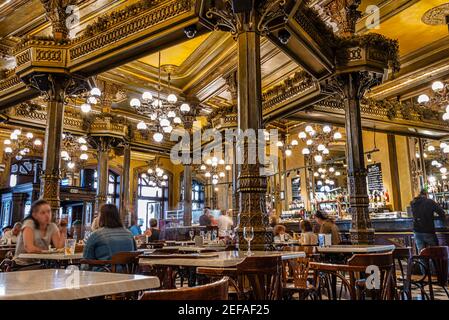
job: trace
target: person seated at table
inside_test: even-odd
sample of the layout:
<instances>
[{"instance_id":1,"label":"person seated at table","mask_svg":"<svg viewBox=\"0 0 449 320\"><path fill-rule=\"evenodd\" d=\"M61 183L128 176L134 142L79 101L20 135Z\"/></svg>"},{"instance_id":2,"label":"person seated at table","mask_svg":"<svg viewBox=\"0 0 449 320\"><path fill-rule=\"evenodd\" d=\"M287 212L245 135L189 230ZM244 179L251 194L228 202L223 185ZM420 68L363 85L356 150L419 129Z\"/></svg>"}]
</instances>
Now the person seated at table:
<instances>
[{"instance_id":1,"label":"person seated at table","mask_svg":"<svg viewBox=\"0 0 449 320\"><path fill-rule=\"evenodd\" d=\"M148 237L148 241L155 241L159 240L160 236L160 231L157 227L157 219L153 218L149 220L150 227L145 231L145 235Z\"/></svg>"},{"instance_id":2,"label":"person seated at table","mask_svg":"<svg viewBox=\"0 0 449 320\"><path fill-rule=\"evenodd\" d=\"M17 242L17 238L19 235L22 227L22 223L18 222L17 221L12 229L13 230L9 230L4 233L2 238L1 240L1 244L6 245L16 244Z\"/></svg>"},{"instance_id":3,"label":"person seated at table","mask_svg":"<svg viewBox=\"0 0 449 320\"><path fill-rule=\"evenodd\" d=\"M99 216L97 213L94 217L93 221L92 219L91 230L92 232L98 229L99 229Z\"/></svg>"},{"instance_id":4,"label":"person seated at table","mask_svg":"<svg viewBox=\"0 0 449 320\"><path fill-rule=\"evenodd\" d=\"M271 211L269 218L269 223L272 228L273 228L277 225L279 224L279 219L276 214L276 210L274 209L272 209L272 213Z\"/></svg>"},{"instance_id":5,"label":"person seated at table","mask_svg":"<svg viewBox=\"0 0 449 320\"><path fill-rule=\"evenodd\" d=\"M318 243L318 239L317 235L313 232L313 228L312 223L308 220L302 220L300 223L301 234L300 239L300 243L303 245L317 245Z\"/></svg>"},{"instance_id":6,"label":"person seated at table","mask_svg":"<svg viewBox=\"0 0 449 320\"><path fill-rule=\"evenodd\" d=\"M3 227L1 230L1 234L2 236L7 232L11 230L12 230L13 226L8 225L8 226Z\"/></svg>"},{"instance_id":7,"label":"person seated at table","mask_svg":"<svg viewBox=\"0 0 449 320\"><path fill-rule=\"evenodd\" d=\"M138 223L137 219L133 217L131 220L132 220L132 225L129 229L133 235L133 236L137 236L142 235L142 231L141 229L142 223L138 224Z\"/></svg>"},{"instance_id":8,"label":"person seated at table","mask_svg":"<svg viewBox=\"0 0 449 320\"><path fill-rule=\"evenodd\" d=\"M27 259L19 258L20 254L27 253L41 253L44 251L48 250L51 244L56 248L59 249L64 247L66 238L67 231L66 227L59 227L54 223L52 223L52 214L50 204L45 200L41 199L32 203L29 215L24 219L17 242L15 255L13 259L15 264L15 269L19 268L22 269L28 266L34 268L39 264L39 260L33 259Z\"/></svg>"},{"instance_id":9,"label":"person seated at table","mask_svg":"<svg viewBox=\"0 0 449 320\"><path fill-rule=\"evenodd\" d=\"M283 225L276 225L273 230L274 237L274 241L276 242L283 241L287 241L291 240L291 236L286 232L286 227Z\"/></svg>"},{"instance_id":10,"label":"person seated at table","mask_svg":"<svg viewBox=\"0 0 449 320\"><path fill-rule=\"evenodd\" d=\"M319 233L322 234L331 234L331 237L332 245L338 245L341 241L338 227L333 219L330 218L324 213L319 210L317 210L315 214L315 220L320 227Z\"/></svg>"},{"instance_id":11,"label":"person seated at table","mask_svg":"<svg viewBox=\"0 0 449 320\"><path fill-rule=\"evenodd\" d=\"M130 231L123 226L117 207L112 204L104 204L100 209L99 228L91 234L86 243L83 252L83 259L102 260L110 260L115 253L122 252L136 251L137 250L135 241Z\"/></svg>"},{"instance_id":12,"label":"person seated at table","mask_svg":"<svg viewBox=\"0 0 449 320\"><path fill-rule=\"evenodd\" d=\"M221 210L220 215L217 220L218 231L218 235L221 240L227 236L228 236L228 232L232 229L233 223L233 221L231 217L227 214L226 210Z\"/></svg>"},{"instance_id":13,"label":"person seated at table","mask_svg":"<svg viewBox=\"0 0 449 320\"><path fill-rule=\"evenodd\" d=\"M199 222L200 226L211 226L211 218L210 209L209 207L205 207L203 211L203 213L199 218Z\"/></svg>"}]
</instances>

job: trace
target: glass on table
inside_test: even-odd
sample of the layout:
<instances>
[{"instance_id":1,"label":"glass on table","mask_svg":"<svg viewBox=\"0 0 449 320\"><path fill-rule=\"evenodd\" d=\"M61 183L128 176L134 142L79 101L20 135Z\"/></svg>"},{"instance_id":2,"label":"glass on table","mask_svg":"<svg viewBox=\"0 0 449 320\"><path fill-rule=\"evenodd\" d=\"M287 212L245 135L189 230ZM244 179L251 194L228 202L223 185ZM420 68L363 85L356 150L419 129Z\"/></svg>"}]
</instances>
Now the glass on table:
<instances>
[{"instance_id":1,"label":"glass on table","mask_svg":"<svg viewBox=\"0 0 449 320\"><path fill-rule=\"evenodd\" d=\"M64 252L65 255L73 255L75 254L76 240L77 239L66 239L65 243Z\"/></svg>"},{"instance_id":2,"label":"glass on table","mask_svg":"<svg viewBox=\"0 0 449 320\"><path fill-rule=\"evenodd\" d=\"M253 227L244 227L243 231L243 235L248 244L248 249L246 255L248 256L252 255L251 248L250 250L251 242L254 237L254 231Z\"/></svg>"},{"instance_id":3,"label":"glass on table","mask_svg":"<svg viewBox=\"0 0 449 320\"><path fill-rule=\"evenodd\" d=\"M193 241L193 238L195 234L194 230L190 229L192 230L189 231L190 241Z\"/></svg>"}]
</instances>

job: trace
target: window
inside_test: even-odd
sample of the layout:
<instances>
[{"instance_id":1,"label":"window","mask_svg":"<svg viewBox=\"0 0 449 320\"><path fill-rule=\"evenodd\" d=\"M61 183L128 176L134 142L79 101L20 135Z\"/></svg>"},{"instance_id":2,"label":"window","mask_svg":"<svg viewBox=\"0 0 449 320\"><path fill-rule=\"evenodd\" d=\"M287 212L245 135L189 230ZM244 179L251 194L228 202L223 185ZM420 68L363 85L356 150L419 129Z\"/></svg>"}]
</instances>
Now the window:
<instances>
[{"instance_id":1,"label":"window","mask_svg":"<svg viewBox=\"0 0 449 320\"><path fill-rule=\"evenodd\" d=\"M15 174L11 174L10 177L10 184L9 182L10 187L15 187L17 184L17 175Z\"/></svg>"},{"instance_id":2,"label":"window","mask_svg":"<svg viewBox=\"0 0 449 320\"><path fill-rule=\"evenodd\" d=\"M114 204L119 207L120 195L120 176L111 171L109 171L108 179L107 198L106 202L109 204ZM94 175L94 188L97 189L98 183L98 177L97 170L95 170Z\"/></svg>"},{"instance_id":3,"label":"window","mask_svg":"<svg viewBox=\"0 0 449 320\"><path fill-rule=\"evenodd\" d=\"M204 207L205 194L204 189L204 185L199 182L195 180L192 180L192 210L195 210L200 209Z\"/></svg>"}]
</instances>

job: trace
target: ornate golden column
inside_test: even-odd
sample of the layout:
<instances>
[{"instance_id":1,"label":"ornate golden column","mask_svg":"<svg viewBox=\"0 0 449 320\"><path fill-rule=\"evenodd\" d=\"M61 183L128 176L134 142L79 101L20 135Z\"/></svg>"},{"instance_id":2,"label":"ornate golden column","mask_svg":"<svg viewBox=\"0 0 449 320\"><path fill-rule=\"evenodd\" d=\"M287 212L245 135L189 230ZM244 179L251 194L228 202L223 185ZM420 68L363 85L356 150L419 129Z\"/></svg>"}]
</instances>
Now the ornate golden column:
<instances>
[{"instance_id":1,"label":"ornate golden column","mask_svg":"<svg viewBox=\"0 0 449 320\"><path fill-rule=\"evenodd\" d=\"M240 1L220 0L215 1L203 0L200 13L204 22L212 28L229 32L233 35L237 42L238 64L237 68L238 98L238 129L244 131L250 129L257 133L258 129L263 129L262 120L261 75L260 44L260 37L269 33L271 28L279 28L288 18L290 10L294 7L295 1L283 0ZM261 250L271 248L272 240L272 234L267 213L265 196L267 188L267 182L266 177L260 175L261 164L258 158L256 148L240 138L238 148L243 156L243 161L240 165L237 188L239 195L239 222L238 229L240 250L246 248L247 243L243 238L243 227L254 227L254 238L251 243L254 248ZM249 163L249 154L256 155L256 163Z\"/></svg>"},{"instance_id":2,"label":"ornate golden column","mask_svg":"<svg viewBox=\"0 0 449 320\"><path fill-rule=\"evenodd\" d=\"M386 70L398 71L398 43L381 35L372 33L360 36L354 35L356 22L361 13L357 10L361 0L342 0L330 2L326 5L332 20L336 21L339 29L339 38L336 55L337 68L335 77L325 83L323 87L330 94L336 95L344 104L345 111L346 149L348 180L348 189L350 206L349 211L352 216L352 220L350 232L352 242L356 244L374 244L374 230L369 216L366 174L363 145L360 100L371 87L380 83Z\"/></svg>"},{"instance_id":3,"label":"ornate golden column","mask_svg":"<svg viewBox=\"0 0 449 320\"><path fill-rule=\"evenodd\" d=\"M67 76L63 75L49 74L40 74L30 77L30 85L39 90L45 97L47 101L47 124L45 136L45 144L43 164L43 172L41 176L41 187L40 196L49 202L52 210L54 220L58 216L60 205L60 157L63 128L64 108L64 101L66 96L66 92L72 80Z\"/></svg>"},{"instance_id":4,"label":"ornate golden column","mask_svg":"<svg viewBox=\"0 0 449 320\"><path fill-rule=\"evenodd\" d=\"M191 226L192 222L192 163L184 163L184 174L183 178L184 188L184 205L183 226ZM193 160L193 124L195 120L198 111L198 107L199 101L193 97L189 97L186 101L190 107L190 111L186 113L182 114L182 118L183 124L185 129L189 135L190 139L190 159Z\"/></svg>"},{"instance_id":5,"label":"ornate golden column","mask_svg":"<svg viewBox=\"0 0 449 320\"><path fill-rule=\"evenodd\" d=\"M97 161L97 185L95 203L95 212L99 212L101 206L106 203L107 199L109 179L109 152L111 148L112 144L115 140L113 137L105 136L97 136L93 137L89 137L89 142L97 151L96 155Z\"/></svg>"}]
</instances>

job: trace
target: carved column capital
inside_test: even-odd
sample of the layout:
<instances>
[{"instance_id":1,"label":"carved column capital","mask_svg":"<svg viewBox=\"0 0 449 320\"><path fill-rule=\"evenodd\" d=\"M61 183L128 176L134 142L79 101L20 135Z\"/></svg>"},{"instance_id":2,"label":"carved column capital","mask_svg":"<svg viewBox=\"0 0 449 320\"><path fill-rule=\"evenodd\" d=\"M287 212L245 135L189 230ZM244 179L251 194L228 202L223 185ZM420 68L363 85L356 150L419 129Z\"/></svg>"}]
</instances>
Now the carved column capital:
<instances>
[{"instance_id":1,"label":"carved column capital","mask_svg":"<svg viewBox=\"0 0 449 320\"><path fill-rule=\"evenodd\" d=\"M60 40L67 39L69 35L69 29L68 27L70 24L69 18L72 12L68 6L77 4L78 0L40 0L46 12L46 17L51 21L53 35L56 40Z\"/></svg>"},{"instance_id":2,"label":"carved column capital","mask_svg":"<svg viewBox=\"0 0 449 320\"><path fill-rule=\"evenodd\" d=\"M361 4L361 0L332 0L323 6L325 11L332 21L336 23L338 27L338 33L340 36L347 37L354 35L356 27L357 20L361 18L361 13L358 9L359 5Z\"/></svg>"}]
</instances>

